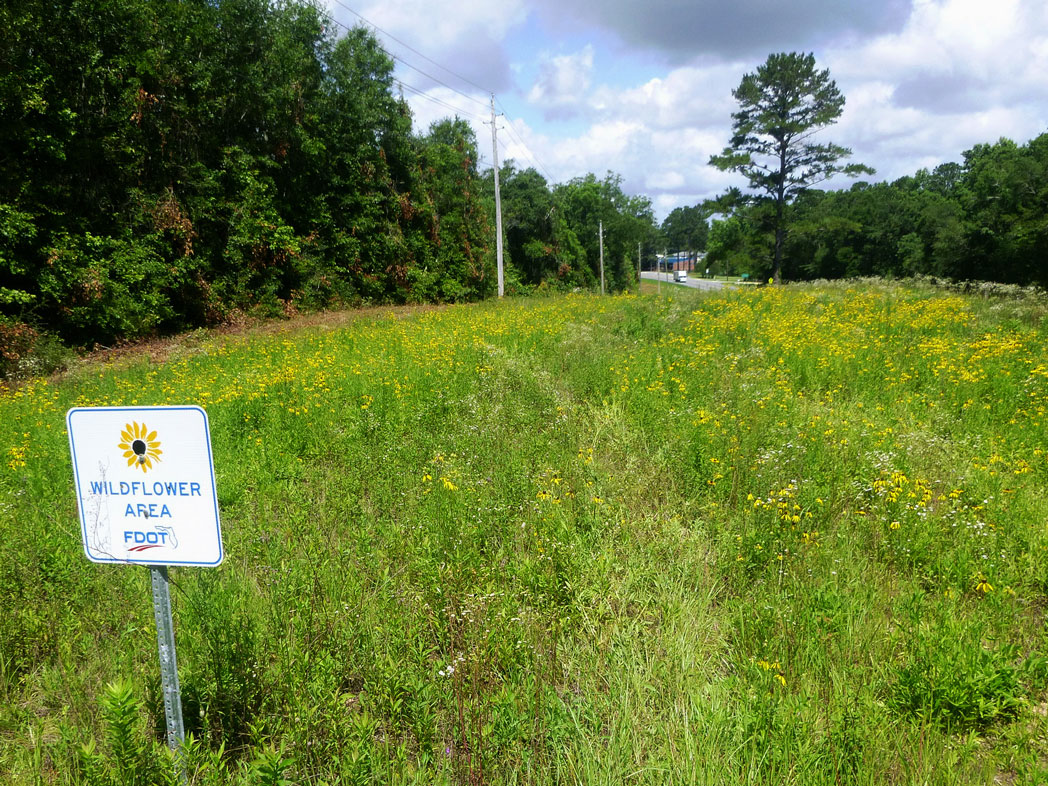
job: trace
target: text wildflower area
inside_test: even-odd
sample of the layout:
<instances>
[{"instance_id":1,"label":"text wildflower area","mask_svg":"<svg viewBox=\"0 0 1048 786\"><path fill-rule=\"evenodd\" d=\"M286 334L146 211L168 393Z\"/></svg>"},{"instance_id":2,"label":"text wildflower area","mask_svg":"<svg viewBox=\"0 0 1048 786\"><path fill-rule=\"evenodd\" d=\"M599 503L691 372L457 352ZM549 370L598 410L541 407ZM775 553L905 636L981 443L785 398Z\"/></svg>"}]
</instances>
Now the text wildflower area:
<instances>
[{"instance_id":1,"label":"text wildflower area","mask_svg":"<svg viewBox=\"0 0 1048 786\"><path fill-rule=\"evenodd\" d=\"M89 564L82 553L63 418L68 407L200 404L209 416L227 560L216 569L172 569L173 598L187 742L184 759L192 784L320 783L1040 783L1048 779L1048 550L1048 301L968 297L916 284L857 283L620 297L566 296L425 310L342 315L233 335L189 335L171 345L163 362L135 355L0 393L0 780L14 784L164 783L174 775L166 752L147 570ZM130 459L164 460L145 426L135 423L117 441Z\"/></svg>"}]
</instances>

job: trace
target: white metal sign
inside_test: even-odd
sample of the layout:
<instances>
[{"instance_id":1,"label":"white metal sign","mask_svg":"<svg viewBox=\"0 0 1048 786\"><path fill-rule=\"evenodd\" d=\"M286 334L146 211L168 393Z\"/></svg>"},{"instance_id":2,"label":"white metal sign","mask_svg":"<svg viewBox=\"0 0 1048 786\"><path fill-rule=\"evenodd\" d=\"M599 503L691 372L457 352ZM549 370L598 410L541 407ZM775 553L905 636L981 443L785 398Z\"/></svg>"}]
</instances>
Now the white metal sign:
<instances>
[{"instance_id":1,"label":"white metal sign","mask_svg":"<svg viewBox=\"0 0 1048 786\"><path fill-rule=\"evenodd\" d=\"M90 560L103 563L214 566L222 562L223 554L208 419L203 409L195 406L123 407L73 408L66 414L85 553Z\"/></svg>"}]
</instances>

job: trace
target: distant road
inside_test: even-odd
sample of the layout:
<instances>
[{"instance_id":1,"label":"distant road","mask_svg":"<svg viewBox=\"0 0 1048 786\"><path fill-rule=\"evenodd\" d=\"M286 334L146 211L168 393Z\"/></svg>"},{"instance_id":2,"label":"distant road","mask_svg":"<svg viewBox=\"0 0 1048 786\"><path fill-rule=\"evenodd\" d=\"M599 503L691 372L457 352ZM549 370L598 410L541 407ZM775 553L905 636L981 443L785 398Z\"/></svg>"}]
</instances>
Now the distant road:
<instances>
[{"instance_id":1,"label":"distant road","mask_svg":"<svg viewBox=\"0 0 1048 786\"><path fill-rule=\"evenodd\" d=\"M699 278L689 274L687 285L676 284L672 280L672 274L662 273L658 273L651 271L641 271L641 279L654 282L661 279L662 283L672 286L686 286L697 289L709 290L720 289L724 286L724 282Z\"/></svg>"}]
</instances>

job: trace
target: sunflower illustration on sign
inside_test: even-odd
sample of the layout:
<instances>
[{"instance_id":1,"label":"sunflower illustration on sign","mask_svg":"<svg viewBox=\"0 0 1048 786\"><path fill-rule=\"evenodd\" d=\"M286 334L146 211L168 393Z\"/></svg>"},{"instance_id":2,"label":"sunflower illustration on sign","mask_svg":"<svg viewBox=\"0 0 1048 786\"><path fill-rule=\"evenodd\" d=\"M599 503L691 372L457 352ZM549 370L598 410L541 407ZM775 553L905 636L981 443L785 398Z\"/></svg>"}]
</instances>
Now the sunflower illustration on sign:
<instances>
[{"instance_id":1,"label":"sunflower illustration on sign","mask_svg":"<svg viewBox=\"0 0 1048 786\"><path fill-rule=\"evenodd\" d=\"M144 423L133 422L125 425L125 429L121 433L122 441L117 446L124 451L123 455L128 461L128 467L137 466L144 472L152 468L154 462L160 463L161 450L156 431L150 432Z\"/></svg>"}]
</instances>

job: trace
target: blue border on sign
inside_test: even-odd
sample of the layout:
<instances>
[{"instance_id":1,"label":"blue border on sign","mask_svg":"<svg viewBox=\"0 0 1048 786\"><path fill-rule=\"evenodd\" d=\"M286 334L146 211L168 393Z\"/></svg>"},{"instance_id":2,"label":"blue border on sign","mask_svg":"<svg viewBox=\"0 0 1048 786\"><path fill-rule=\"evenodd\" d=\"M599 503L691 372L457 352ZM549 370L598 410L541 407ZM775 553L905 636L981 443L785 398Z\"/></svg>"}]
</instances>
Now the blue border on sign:
<instances>
[{"instance_id":1,"label":"blue border on sign","mask_svg":"<svg viewBox=\"0 0 1048 786\"><path fill-rule=\"evenodd\" d=\"M217 486L214 473L214 463L211 442L208 416L204 408L194 405L177 405L172 406L118 407L73 407L67 411L66 419L74 473L78 509L80 516L84 551L88 559L93 562L103 564L157 565L177 565L207 567L220 565L224 558L224 546L222 541L217 498ZM160 562L143 560L108 558L99 558L92 555L89 547L81 484L73 437L72 418L75 413L99 412L186 411L197 411L203 418L205 441L211 478L215 520L219 551L218 558L215 562L173 561Z\"/></svg>"}]
</instances>

